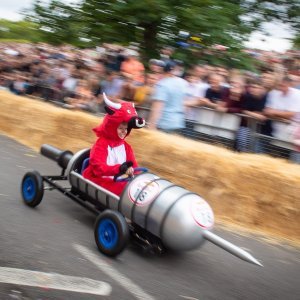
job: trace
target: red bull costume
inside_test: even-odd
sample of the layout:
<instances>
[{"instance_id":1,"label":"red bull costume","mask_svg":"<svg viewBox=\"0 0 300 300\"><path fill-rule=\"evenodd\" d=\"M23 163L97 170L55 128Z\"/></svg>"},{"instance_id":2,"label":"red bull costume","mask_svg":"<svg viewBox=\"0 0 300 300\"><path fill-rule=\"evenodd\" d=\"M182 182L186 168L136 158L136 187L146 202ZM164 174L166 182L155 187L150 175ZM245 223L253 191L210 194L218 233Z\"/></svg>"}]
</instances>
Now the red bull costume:
<instances>
[{"instance_id":1,"label":"red bull costume","mask_svg":"<svg viewBox=\"0 0 300 300\"><path fill-rule=\"evenodd\" d=\"M138 166L132 148L125 140L133 128L143 128L146 121L138 116L133 103L129 102L115 103L111 101L103 94L104 99L106 106L105 108L107 112L102 123L97 127L93 129L98 138L96 142L91 149L90 155L89 166L83 171L83 177L101 186L119 196L128 182L116 182L114 179L118 176L125 173L128 167L132 166L134 168ZM125 121L128 125L127 134L124 139L120 138L117 132L118 126Z\"/></svg>"}]
</instances>

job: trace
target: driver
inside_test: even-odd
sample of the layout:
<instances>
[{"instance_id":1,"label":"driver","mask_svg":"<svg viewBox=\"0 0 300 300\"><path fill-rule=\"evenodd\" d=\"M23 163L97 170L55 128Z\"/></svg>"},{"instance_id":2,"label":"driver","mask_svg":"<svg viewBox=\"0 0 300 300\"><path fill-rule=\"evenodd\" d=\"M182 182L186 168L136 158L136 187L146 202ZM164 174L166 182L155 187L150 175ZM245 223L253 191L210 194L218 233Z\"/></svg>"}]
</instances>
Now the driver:
<instances>
[{"instance_id":1,"label":"driver","mask_svg":"<svg viewBox=\"0 0 300 300\"><path fill-rule=\"evenodd\" d=\"M102 123L97 127L93 129L98 138L96 142L91 149L90 154L89 166L83 171L83 177L90 180L117 195L120 195L126 184L126 182L119 182L115 179L124 174L132 177L137 164L132 148L125 140L133 128L142 128L145 124L145 120L137 116L137 114L133 103L127 102L115 103L109 100L103 92L104 103L106 104L105 109L107 112Z\"/></svg>"}]
</instances>

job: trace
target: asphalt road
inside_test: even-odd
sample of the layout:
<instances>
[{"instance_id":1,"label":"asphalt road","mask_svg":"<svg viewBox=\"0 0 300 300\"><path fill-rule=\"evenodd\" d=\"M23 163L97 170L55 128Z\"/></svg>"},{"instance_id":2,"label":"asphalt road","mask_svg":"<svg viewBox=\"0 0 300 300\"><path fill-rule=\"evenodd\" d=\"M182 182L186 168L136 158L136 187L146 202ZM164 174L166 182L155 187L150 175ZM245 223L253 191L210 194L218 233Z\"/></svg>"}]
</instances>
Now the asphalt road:
<instances>
[{"instance_id":1,"label":"asphalt road","mask_svg":"<svg viewBox=\"0 0 300 300\"><path fill-rule=\"evenodd\" d=\"M216 229L218 234L248 251L263 263L263 268L245 262L207 242L202 248L188 253L159 256L145 254L133 245L129 246L117 259L109 259L97 251L93 235L94 216L83 208L57 191L46 191L40 205L33 210L23 204L20 194L20 183L25 172L34 169L45 175L57 175L61 172L55 163L24 146L0 134L0 300L13 299L19 300L30 299L71 299L75 300L98 299L181 299L222 300L237 299L300 300L300 250L284 245L272 245L255 236L244 237L235 233Z\"/></svg>"}]
</instances>

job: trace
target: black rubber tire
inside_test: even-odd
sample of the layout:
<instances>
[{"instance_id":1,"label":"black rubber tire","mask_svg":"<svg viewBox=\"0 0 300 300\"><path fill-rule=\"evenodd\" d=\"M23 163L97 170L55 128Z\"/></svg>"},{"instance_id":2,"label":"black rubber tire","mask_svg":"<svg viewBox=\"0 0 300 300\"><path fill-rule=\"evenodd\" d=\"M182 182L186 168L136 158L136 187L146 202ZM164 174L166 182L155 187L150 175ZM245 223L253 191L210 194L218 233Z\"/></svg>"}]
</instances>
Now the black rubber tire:
<instances>
[{"instance_id":1,"label":"black rubber tire","mask_svg":"<svg viewBox=\"0 0 300 300\"><path fill-rule=\"evenodd\" d=\"M36 171L30 171L32 172L27 172L23 177L21 187L21 193L23 200L25 204L31 207L35 207L40 204L42 200L44 192L44 188L42 176Z\"/></svg>"},{"instance_id":2,"label":"black rubber tire","mask_svg":"<svg viewBox=\"0 0 300 300\"><path fill-rule=\"evenodd\" d=\"M129 228L127 223L125 219L122 214L117 211L107 209L101 213L99 215L96 220L94 228L94 235L97 246L100 251L107 256L114 257L120 254L125 248L129 240ZM105 234L108 235L108 239L115 241L109 247L109 240L106 244L106 240Z\"/></svg>"}]
</instances>

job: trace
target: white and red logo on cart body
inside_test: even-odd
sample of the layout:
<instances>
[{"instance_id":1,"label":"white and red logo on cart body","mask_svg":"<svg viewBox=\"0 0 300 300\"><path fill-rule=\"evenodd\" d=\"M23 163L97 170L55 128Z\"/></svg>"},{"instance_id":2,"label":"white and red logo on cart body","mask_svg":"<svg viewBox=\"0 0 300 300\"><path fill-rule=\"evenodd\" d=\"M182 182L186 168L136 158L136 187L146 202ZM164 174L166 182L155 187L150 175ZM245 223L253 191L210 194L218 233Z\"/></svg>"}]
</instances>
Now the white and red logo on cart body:
<instances>
[{"instance_id":1,"label":"white and red logo on cart body","mask_svg":"<svg viewBox=\"0 0 300 300\"><path fill-rule=\"evenodd\" d=\"M204 200L200 198L196 200L194 200L191 204L191 213L194 219L198 225L205 229L207 229L211 228L214 224L214 215L212 210L208 203Z\"/></svg>"},{"instance_id":2,"label":"white and red logo on cart body","mask_svg":"<svg viewBox=\"0 0 300 300\"><path fill-rule=\"evenodd\" d=\"M137 205L140 206L146 205L152 202L156 197L160 191L159 183L155 182L151 182L150 180L147 180L142 179L135 182L133 182L128 191L130 200Z\"/></svg>"}]
</instances>

